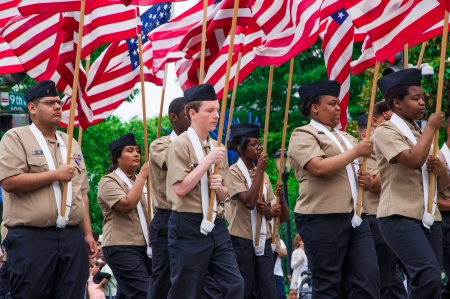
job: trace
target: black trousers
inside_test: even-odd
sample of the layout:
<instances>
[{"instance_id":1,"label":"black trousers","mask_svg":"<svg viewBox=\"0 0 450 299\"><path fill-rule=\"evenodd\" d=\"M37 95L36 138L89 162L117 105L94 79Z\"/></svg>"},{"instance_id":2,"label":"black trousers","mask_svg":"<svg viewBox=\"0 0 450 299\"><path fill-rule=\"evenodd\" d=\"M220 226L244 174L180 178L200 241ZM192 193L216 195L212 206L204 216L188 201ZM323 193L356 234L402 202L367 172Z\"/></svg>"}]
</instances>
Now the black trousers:
<instances>
[{"instance_id":1,"label":"black trousers","mask_svg":"<svg viewBox=\"0 0 450 299\"><path fill-rule=\"evenodd\" d=\"M3 261L2 267L0 269L0 299L5 299L10 290L10 277L8 267L8 261Z\"/></svg>"},{"instance_id":2,"label":"black trousers","mask_svg":"<svg viewBox=\"0 0 450 299\"><path fill-rule=\"evenodd\" d=\"M244 299L248 299L252 298L252 286L255 284L259 299L270 299L277 298L274 274L273 258L273 254L271 246L271 240L273 239L266 240L264 254L260 256L256 256L254 252L253 241L235 236L231 236L232 243L240 273L244 279L245 285Z\"/></svg>"},{"instance_id":3,"label":"black trousers","mask_svg":"<svg viewBox=\"0 0 450 299\"><path fill-rule=\"evenodd\" d=\"M444 268L448 281L442 293L442 299L450 299L450 212L441 212L442 220L443 247L443 264Z\"/></svg>"},{"instance_id":4,"label":"black trousers","mask_svg":"<svg viewBox=\"0 0 450 299\"><path fill-rule=\"evenodd\" d=\"M351 288L349 298L361 299L366 298L380 298L380 277L375 248L368 221L364 220L359 227L353 228L351 224L352 213L307 215L295 213L295 218L297 229L305 244L305 250L311 269L312 274L313 298L342 298L344 284L348 283Z\"/></svg>"},{"instance_id":5,"label":"black trousers","mask_svg":"<svg viewBox=\"0 0 450 299\"><path fill-rule=\"evenodd\" d=\"M149 286L150 277L152 272L152 259L147 256L146 251L146 246L104 246L102 249L105 260L110 267L117 281L120 291L116 297L120 299L146 299Z\"/></svg>"},{"instance_id":6,"label":"black trousers","mask_svg":"<svg viewBox=\"0 0 450 299\"><path fill-rule=\"evenodd\" d=\"M43 228L21 226L9 228L7 236L2 243L6 249L8 261L8 269L10 273L10 292L6 298L25 298L29 299L66 298L83 299L89 268L88 253L85 245L83 232L80 226L69 226L62 229L54 227Z\"/></svg>"},{"instance_id":7,"label":"black trousers","mask_svg":"<svg viewBox=\"0 0 450 299\"><path fill-rule=\"evenodd\" d=\"M441 222L435 222L429 231L422 225L422 221L395 215L378 219L379 226L382 236L401 262L406 271L411 282L411 287L408 298L413 299L436 298L440 298L440 294L442 285L441 273L442 257L442 231Z\"/></svg>"},{"instance_id":8,"label":"black trousers","mask_svg":"<svg viewBox=\"0 0 450 299\"><path fill-rule=\"evenodd\" d=\"M168 245L168 223L172 210L157 209L150 225L150 239L152 246L153 257L152 260L152 276L151 274L147 298L150 299L163 299L167 297L170 287L170 267Z\"/></svg>"},{"instance_id":9,"label":"black trousers","mask_svg":"<svg viewBox=\"0 0 450 299\"><path fill-rule=\"evenodd\" d=\"M203 214L189 213L181 213L173 211L169 220L169 229L168 233L170 266L171 270L171 286L168 298L175 299L197 299L201 297L202 289L208 271L218 284L223 294L223 298L230 299L243 298L244 286L244 281L239 271L234 252L231 243L229 234L225 224L225 220L221 218L215 219L215 226L212 232L207 235L200 233L200 225L203 218Z\"/></svg>"},{"instance_id":10,"label":"black trousers","mask_svg":"<svg viewBox=\"0 0 450 299\"><path fill-rule=\"evenodd\" d=\"M403 282L402 275L397 265L398 258L389 247L381 234L376 216L377 215L369 215L365 217L368 220L373 238L377 255L380 274L380 290L381 298L390 299L396 299L407 298L407 293Z\"/></svg>"}]
</instances>

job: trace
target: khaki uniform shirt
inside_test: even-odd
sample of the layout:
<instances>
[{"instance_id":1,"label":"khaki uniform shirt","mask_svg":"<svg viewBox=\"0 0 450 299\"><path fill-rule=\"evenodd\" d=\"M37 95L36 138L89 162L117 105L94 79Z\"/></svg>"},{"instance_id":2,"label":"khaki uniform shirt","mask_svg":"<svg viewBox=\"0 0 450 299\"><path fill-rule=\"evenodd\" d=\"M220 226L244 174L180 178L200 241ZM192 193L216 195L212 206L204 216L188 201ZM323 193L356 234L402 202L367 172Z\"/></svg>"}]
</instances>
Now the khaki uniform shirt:
<instances>
[{"instance_id":1,"label":"khaki uniform shirt","mask_svg":"<svg viewBox=\"0 0 450 299\"><path fill-rule=\"evenodd\" d=\"M380 199L380 193L375 193L367 191L364 191L363 200L362 206L363 208L362 212L367 214L370 215L376 215L377 213L379 203ZM367 171L372 177L376 176L379 172L377 165L375 154L375 150L373 150L372 154L368 157L367 162ZM359 159L361 166L363 158Z\"/></svg>"},{"instance_id":2,"label":"khaki uniform shirt","mask_svg":"<svg viewBox=\"0 0 450 299\"><path fill-rule=\"evenodd\" d=\"M165 157L169 146L171 142L170 136L164 136L152 142L150 146L149 157L150 155L150 162L149 166L150 170L150 183L152 187L151 191L151 195L153 199L153 205L160 209L172 210L171 204L167 203L166 192L166 185L167 167L165 161Z\"/></svg>"},{"instance_id":3,"label":"khaki uniform shirt","mask_svg":"<svg viewBox=\"0 0 450 299\"><path fill-rule=\"evenodd\" d=\"M247 192L249 189L245 177L237 165L238 164L233 164L230 168L224 183L228 189L230 198L229 205L230 203L231 218L229 218L229 231L231 235L251 240L253 240L251 217L251 210L249 209L238 199L237 194L243 192ZM264 201L269 204L275 197L268 175L264 172L264 178L265 186L267 189L267 197ZM268 240L272 235L271 230L268 224L270 222L266 221L267 232L266 237ZM252 181L253 179L255 172L254 170L248 172Z\"/></svg>"},{"instance_id":4,"label":"khaki uniform shirt","mask_svg":"<svg viewBox=\"0 0 450 299\"><path fill-rule=\"evenodd\" d=\"M394 215L400 215L421 220L424 212L424 202L421 169L415 170L395 161L394 158L402 152L413 148L413 145L394 124L389 121L377 127L374 135L376 158L381 177L382 188L380 202L377 213L378 218ZM418 141L421 136L421 132L415 129L413 125L407 123ZM441 221L441 216L438 208L436 208L435 216L437 221Z\"/></svg>"},{"instance_id":5,"label":"khaki uniform shirt","mask_svg":"<svg viewBox=\"0 0 450 299\"><path fill-rule=\"evenodd\" d=\"M141 246L145 246L146 242L141 227L137 209L136 207L131 213L123 213L113 208L114 205L121 199L126 197L130 190L114 171L101 179L99 184L98 193L98 202L101 209L104 214L103 229L102 246L124 245ZM147 200L145 195L143 192L140 200L144 213L145 217L147 217ZM133 185L135 181L135 176L127 176Z\"/></svg>"},{"instance_id":6,"label":"khaki uniform shirt","mask_svg":"<svg viewBox=\"0 0 450 299\"><path fill-rule=\"evenodd\" d=\"M189 192L182 198L178 197L178 196L173 189L173 184L183 180L198 164L198 160L187 132L184 132L175 139L170 145L166 155L166 163L168 167L166 186L166 194L168 201L172 205L172 209L179 212L198 213L202 213L201 186L200 182ZM219 171L223 178L225 178L228 168L227 157L225 156ZM202 145L205 157L210 151L210 138L208 137L206 144ZM211 139L215 147L217 142ZM208 175L211 173L209 170Z\"/></svg>"},{"instance_id":7,"label":"khaki uniform shirt","mask_svg":"<svg viewBox=\"0 0 450 299\"><path fill-rule=\"evenodd\" d=\"M336 144L324 133L319 131L310 124L297 128L292 134L289 142L288 157L296 177L300 184L299 194L294 211L297 213L308 214L350 213L353 209L353 203L349 179L345 167L341 169L336 173L330 176L324 177L319 177L312 175L309 171L305 169L305 165L315 157L322 157L326 158L335 156L341 154L341 152ZM347 149L346 145L337 132L329 127L324 126L334 134L344 149ZM353 145L357 145L357 140L353 137L343 131L342 133Z\"/></svg>"},{"instance_id":8,"label":"khaki uniform shirt","mask_svg":"<svg viewBox=\"0 0 450 299\"><path fill-rule=\"evenodd\" d=\"M47 185L28 192L8 193L3 190L3 198L4 204L3 219L7 227L22 226L48 227L55 226L58 213L52 184ZM6 178L25 173L39 173L49 171L46 159L36 139L28 126L9 130L4 136L0 143L0 182ZM84 159L83 157L79 165L71 158L70 164L75 167L74 175L72 179L72 205L69 217L68 225L78 225L83 221L84 215L84 203L81 197L89 192L89 186ZM54 142L47 140L50 152L53 158L56 168L63 164L62 159L57 140ZM72 154L78 154L82 156L81 149L76 141L73 140ZM68 141L68 135L60 131L56 132L62 137L67 146Z\"/></svg>"}]
</instances>

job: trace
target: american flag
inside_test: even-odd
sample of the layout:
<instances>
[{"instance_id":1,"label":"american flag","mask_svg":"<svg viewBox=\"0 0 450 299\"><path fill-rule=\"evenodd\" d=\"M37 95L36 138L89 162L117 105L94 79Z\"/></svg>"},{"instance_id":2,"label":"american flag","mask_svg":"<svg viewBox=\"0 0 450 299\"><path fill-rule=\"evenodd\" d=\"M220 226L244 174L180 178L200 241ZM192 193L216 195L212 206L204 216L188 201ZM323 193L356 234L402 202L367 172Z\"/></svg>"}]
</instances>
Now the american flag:
<instances>
[{"instance_id":1,"label":"american flag","mask_svg":"<svg viewBox=\"0 0 450 299\"><path fill-rule=\"evenodd\" d=\"M261 29L252 27L237 27L237 31L235 39L235 44L232 59L232 63L230 73L229 91L233 90L239 52L242 53L239 75L239 82L241 82L257 67L253 62L255 55L253 51L255 47L260 45L264 42L265 35ZM226 68L228 57L229 43L230 37L228 36L219 53L209 63L205 63L207 68L204 83L208 83L213 85L215 89L218 98L222 100L225 81ZM181 59L175 63L176 73L183 91L199 84L199 75L200 59L198 53L193 59Z\"/></svg>"},{"instance_id":2,"label":"american flag","mask_svg":"<svg viewBox=\"0 0 450 299\"><path fill-rule=\"evenodd\" d=\"M136 5L147 6L159 4L165 2L178 2L187 1L185 0L174 0L170 1L156 0L121 0L122 3L127 6L130 5Z\"/></svg>"},{"instance_id":3,"label":"american flag","mask_svg":"<svg viewBox=\"0 0 450 299\"><path fill-rule=\"evenodd\" d=\"M345 9L340 9L329 17L327 26L323 36L322 50L324 54L325 62L329 79L338 81L341 85L341 88L339 98L341 110L341 127L344 128L346 127L348 115L347 111L350 94L350 64L352 57L354 38L354 27L351 19Z\"/></svg>"},{"instance_id":4,"label":"american flag","mask_svg":"<svg viewBox=\"0 0 450 299\"><path fill-rule=\"evenodd\" d=\"M7 74L16 73L24 71L24 69L11 47L1 36L0 38L0 74ZM10 20L16 16L19 15L19 11L17 9L17 5L19 4L19 0L0 0L0 31L7 23Z\"/></svg>"},{"instance_id":5,"label":"american flag","mask_svg":"<svg viewBox=\"0 0 450 299\"><path fill-rule=\"evenodd\" d=\"M191 8L176 18L154 30L149 36L151 42L144 46L144 57L147 67L152 68L154 72L157 72L164 69L166 63L173 62L185 57L186 53L179 49L179 45L183 38L190 29L202 21L203 15L203 2L199 2ZM216 5L215 0L208 0L208 14L212 11Z\"/></svg>"},{"instance_id":6,"label":"american flag","mask_svg":"<svg viewBox=\"0 0 450 299\"><path fill-rule=\"evenodd\" d=\"M366 36L362 48L363 50L360 56L357 60L351 62L352 75L356 75L374 66L376 62L375 49L373 48L371 40L369 36ZM442 18L439 22L408 43L409 48L416 46L426 41L436 37L442 35L443 31L444 20ZM449 29L450 32L450 26Z\"/></svg>"},{"instance_id":7,"label":"american flag","mask_svg":"<svg viewBox=\"0 0 450 299\"><path fill-rule=\"evenodd\" d=\"M88 75L86 91L89 106L92 112L91 116L87 117L88 122L82 123L83 118L76 117L75 121L75 125L80 125L85 128L96 124L107 118L132 92L136 83L139 82L139 69L138 38L136 36L131 39L125 41L113 42L93 63ZM170 19L171 3L163 3L158 5L153 6L140 16L143 44L148 42L148 35L152 30L165 23ZM162 71L155 73L152 70L145 67L145 80L162 86L163 75ZM69 111L70 106L66 105L63 108L62 126L67 126Z\"/></svg>"},{"instance_id":8,"label":"american flag","mask_svg":"<svg viewBox=\"0 0 450 299\"><path fill-rule=\"evenodd\" d=\"M437 0L378 0L374 1L352 0L342 0L347 11L353 19L356 26L366 31L371 39L375 54L378 61L383 61L401 50L406 43L408 43L437 23L444 16L444 10Z\"/></svg>"},{"instance_id":9,"label":"american flag","mask_svg":"<svg viewBox=\"0 0 450 299\"><path fill-rule=\"evenodd\" d=\"M231 26L234 4L234 0L223 0L207 15L207 29L206 34L208 54L210 56L215 56L231 31ZM203 20L201 20L187 32L181 41L179 47L181 51L186 52L188 56L192 56L201 51L201 42L202 26ZM248 1L244 0L239 1L239 6L237 18L237 26L243 26L259 28L259 26L255 21L250 10Z\"/></svg>"},{"instance_id":10,"label":"american flag","mask_svg":"<svg viewBox=\"0 0 450 299\"><path fill-rule=\"evenodd\" d=\"M261 66L274 65L281 65L311 46L316 42L319 34L320 25L321 7L324 1L310 0L253 0L252 12L257 22L264 31L267 36L267 40L264 45L255 49L256 54L255 63Z\"/></svg>"},{"instance_id":11,"label":"american flag","mask_svg":"<svg viewBox=\"0 0 450 299\"><path fill-rule=\"evenodd\" d=\"M95 9L85 15L83 33L81 59L83 59L89 55L97 48L104 44L115 42L131 38L136 35L136 20L137 16L135 8L127 8L122 5L111 5ZM59 60L63 62L74 60L77 46L80 12L65 12L63 16L62 28L65 32L64 39L61 45L60 50Z\"/></svg>"},{"instance_id":12,"label":"american flag","mask_svg":"<svg viewBox=\"0 0 450 299\"><path fill-rule=\"evenodd\" d=\"M81 0L22 0L19 6L19 10L22 15L45 14L51 14L63 12L80 11L81 5ZM88 13L93 10L101 7L116 4L122 4L122 0L85 0L85 12Z\"/></svg>"},{"instance_id":13,"label":"american flag","mask_svg":"<svg viewBox=\"0 0 450 299\"><path fill-rule=\"evenodd\" d=\"M49 80L53 75L56 65L56 59L58 55L57 36L60 26L61 14L41 14L43 15L22 16L18 16L11 20L1 31L0 35L11 47L29 76L39 81L44 80Z\"/></svg>"}]
</instances>

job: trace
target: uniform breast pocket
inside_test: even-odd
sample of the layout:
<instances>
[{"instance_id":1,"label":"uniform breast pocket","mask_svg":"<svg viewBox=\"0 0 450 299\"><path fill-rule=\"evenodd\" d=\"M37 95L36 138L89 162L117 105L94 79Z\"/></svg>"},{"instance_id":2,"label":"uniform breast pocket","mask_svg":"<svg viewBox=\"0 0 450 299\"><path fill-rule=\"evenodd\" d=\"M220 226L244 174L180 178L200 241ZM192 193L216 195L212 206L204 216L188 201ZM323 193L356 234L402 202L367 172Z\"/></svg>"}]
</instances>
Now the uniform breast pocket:
<instances>
[{"instance_id":1,"label":"uniform breast pocket","mask_svg":"<svg viewBox=\"0 0 450 299\"><path fill-rule=\"evenodd\" d=\"M32 156L27 158L28 166L29 164L29 169L31 173L38 173L48 171L48 165L46 160L44 156L38 155L40 156Z\"/></svg>"}]
</instances>

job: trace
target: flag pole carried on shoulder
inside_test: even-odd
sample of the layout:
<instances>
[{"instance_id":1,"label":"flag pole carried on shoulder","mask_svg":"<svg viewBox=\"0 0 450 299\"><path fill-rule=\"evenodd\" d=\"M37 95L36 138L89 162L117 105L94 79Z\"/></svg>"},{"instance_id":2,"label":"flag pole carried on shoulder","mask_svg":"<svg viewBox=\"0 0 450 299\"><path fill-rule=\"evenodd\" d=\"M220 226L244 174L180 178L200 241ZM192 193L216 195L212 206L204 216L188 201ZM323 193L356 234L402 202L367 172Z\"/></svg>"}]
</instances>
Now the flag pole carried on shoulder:
<instances>
[{"instance_id":1,"label":"flag pole carried on shoulder","mask_svg":"<svg viewBox=\"0 0 450 299\"><path fill-rule=\"evenodd\" d=\"M230 74L232 61L232 57L234 48L238 12L239 8L239 0L234 0L233 14L232 21L230 36L230 41L228 53L228 58L226 67L225 82L222 99L221 108L222 113L220 115L219 129L218 130L217 147L221 147L222 145L223 130L224 128L225 112L227 105L228 94ZM207 216L208 221L212 221L214 207L213 207L215 199L215 191L211 190L209 201L208 218ZM214 168L214 174L218 174L219 168L217 164ZM202 35L202 43L204 42L203 38L206 38L206 31L204 36ZM204 49L202 46L202 56L204 56ZM203 78L200 78L200 82L203 83ZM199 72L202 72L202 66ZM207 0L205 0L206 4Z\"/></svg>"},{"instance_id":2,"label":"flag pole carried on shoulder","mask_svg":"<svg viewBox=\"0 0 450 299\"><path fill-rule=\"evenodd\" d=\"M79 75L81 60L81 55L83 32L84 26L85 10L86 0L81 0L80 11L80 18L78 32L78 42L77 46L75 66L73 83L72 88L72 95L71 99L69 119L67 131L69 138L68 137L66 164L70 165L71 160L71 156L73 141L74 125L75 111L77 102L79 79ZM63 194L61 204L61 215L64 219L66 216L66 204L68 188L68 182L63 182Z\"/></svg>"},{"instance_id":3,"label":"flag pole carried on shoulder","mask_svg":"<svg viewBox=\"0 0 450 299\"><path fill-rule=\"evenodd\" d=\"M268 131L269 127L270 115L270 110L272 94L273 77L274 71L274 65L270 65L269 70L269 78L266 108L265 123L264 134L263 149L263 153L267 153ZM262 222L262 215L259 213L257 213L256 231L255 242L256 247L260 246L259 242L260 240L260 234ZM259 196L258 201L263 202L265 201L263 193L263 190L265 182L265 175L263 175L261 184L259 192Z\"/></svg>"}]
</instances>

